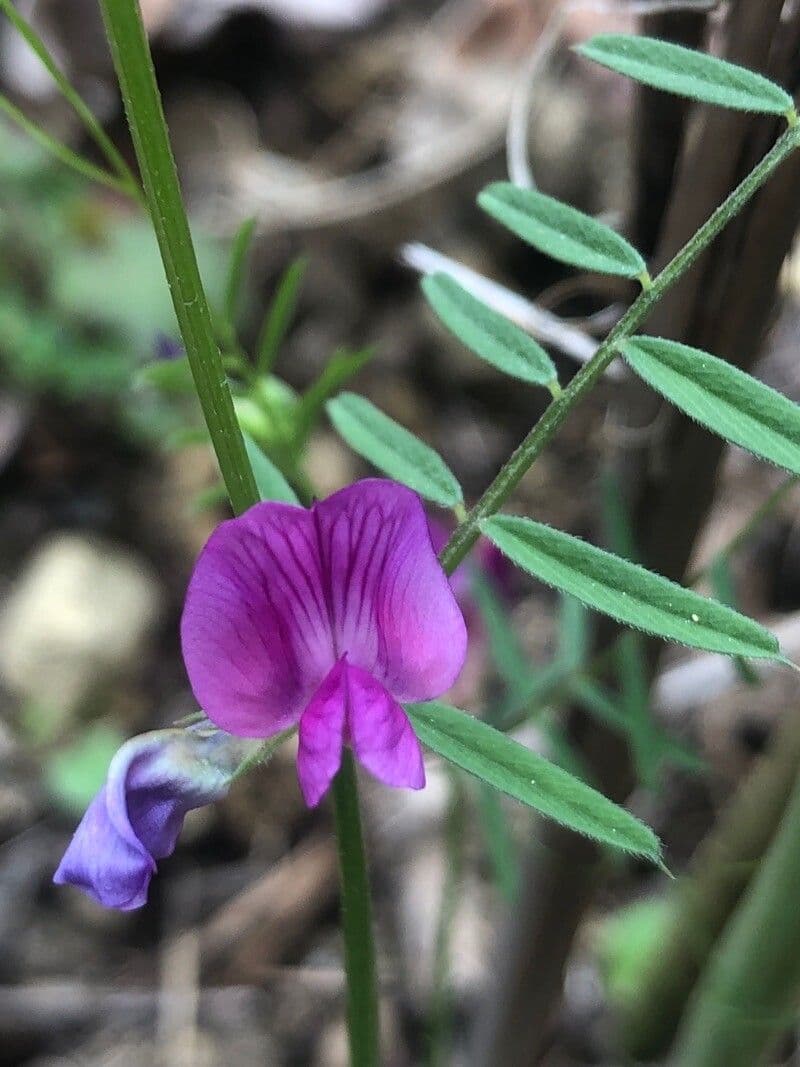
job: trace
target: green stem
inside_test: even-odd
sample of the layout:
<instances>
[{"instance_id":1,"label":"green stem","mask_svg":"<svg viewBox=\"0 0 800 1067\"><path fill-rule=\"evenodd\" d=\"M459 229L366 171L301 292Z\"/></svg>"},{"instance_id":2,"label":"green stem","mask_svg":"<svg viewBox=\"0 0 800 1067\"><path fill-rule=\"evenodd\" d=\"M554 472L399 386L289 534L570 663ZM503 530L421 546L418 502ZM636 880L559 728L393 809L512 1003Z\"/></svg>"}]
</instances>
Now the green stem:
<instances>
[{"instance_id":1,"label":"green stem","mask_svg":"<svg viewBox=\"0 0 800 1067\"><path fill-rule=\"evenodd\" d=\"M789 804L776 836L751 885L728 926L696 992L677 1041L677 1054L670 1060L678 1067L749 1067L760 1062L780 1032L791 1025L796 1016L796 1005L800 984L800 910L797 906L797 886L800 881L800 778L796 779Z\"/></svg>"},{"instance_id":2,"label":"green stem","mask_svg":"<svg viewBox=\"0 0 800 1067\"><path fill-rule=\"evenodd\" d=\"M608 335L595 354L574 377L566 388L552 400L538 422L507 461L440 554L441 564L451 574L471 549L479 537L481 521L497 512L524 475L556 434L571 410L595 385L616 356L618 343L633 333L664 294L688 269L718 234L738 213L778 167L800 144L800 125L787 130L764 157L657 276L650 287L644 290Z\"/></svg>"},{"instance_id":3,"label":"green stem","mask_svg":"<svg viewBox=\"0 0 800 1067\"><path fill-rule=\"evenodd\" d=\"M215 337L212 318L200 275L181 193L148 44L137 0L101 0L101 7L143 181L146 199L160 248L178 322L205 419L233 509L238 515L259 500Z\"/></svg>"},{"instance_id":4,"label":"green stem","mask_svg":"<svg viewBox=\"0 0 800 1067\"><path fill-rule=\"evenodd\" d=\"M341 883L341 907L347 981L347 1017L352 1067L379 1067L379 1036L376 968L372 929L370 892L360 815L356 774L353 756L349 748L345 748L340 769L333 782L333 794Z\"/></svg>"},{"instance_id":5,"label":"green stem","mask_svg":"<svg viewBox=\"0 0 800 1067\"><path fill-rule=\"evenodd\" d=\"M495 885L507 904L512 905L517 901L519 893L520 873L516 843L511 833L508 820L501 804L500 796L496 790L484 782L479 782L477 792L477 812L481 825L485 848L491 865Z\"/></svg>"},{"instance_id":6,"label":"green stem","mask_svg":"<svg viewBox=\"0 0 800 1067\"><path fill-rule=\"evenodd\" d=\"M136 178L94 114L54 61L44 42L27 20L18 11L11 0L0 0L0 8L46 69L62 95L75 111L78 117L119 178L122 190L143 204L141 190ZM26 126L27 132L32 133L30 126Z\"/></svg>"}]
</instances>

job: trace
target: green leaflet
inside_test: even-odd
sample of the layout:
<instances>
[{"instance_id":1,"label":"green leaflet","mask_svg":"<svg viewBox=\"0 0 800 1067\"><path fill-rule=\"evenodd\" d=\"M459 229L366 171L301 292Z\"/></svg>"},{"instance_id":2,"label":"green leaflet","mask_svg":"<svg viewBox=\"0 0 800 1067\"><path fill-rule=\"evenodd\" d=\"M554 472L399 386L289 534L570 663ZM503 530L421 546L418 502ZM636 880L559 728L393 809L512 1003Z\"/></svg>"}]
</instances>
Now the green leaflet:
<instances>
[{"instance_id":1,"label":"green leaflet","mask_svg":"<svg viewBox=\"0 0 800 1067\"><path fill-rule=\"evenodd\" d=\"M230 326L235 327L242 295L246 262L255 232L257 221L256 217L250 217L243 222L234 235L229 254L228 267L225 287L224 312L227 322Z\"/></svg>"},{"instance_id":2,"label":"green leaflet","mask_svg":"<svg viewBox=\"0 0 800 1067\"><path fill-rule=\"evenodd\" d=\"M551 586L576 597L588 606L644 631L697 648L729 655L781 659L777 639L757 623L714 601L703 597L641 567L562 532L525 518L509 516L496 516L481 523L482 532L518 566Z\"/></svg>"},{"instance_id":3,"label":"green leaflet","mask_svg":"<svg viewBox=\"0 0 800 1067\"><path fill-rule=\"evenodd\" d=\"M357 374L369 361L374 356L374 350L371 346L358 350L339 349L335 351L325 365L322 371L301 396L297 407L296 418L296 440L299 446L305 444L318 421L322 409L326 401L341 390L344 384Z\"/></svg>"},{"instance_id":4,"label":"green leaflet","mask_svg":"<svg viewBox=\"0 0 800 1067\"><path fill-rule=\"evenodd\" d=\"M623 906L602 920L598 931L597 952L603 984L609 999L618 1012L629 1012L640 996L642 988L650 979L649 969L662 951L665 943L672 933L677 900L671 897L645 898Z\"/></svg>"},{"instance_id":5,"label":"green leaflet","mask_svg":"<svg viewBox=\"0 0 800 1067\"><path fill-rule=\"evenodd\" d=\"M507 182L498 182L490 185L479 194L478 203L491 216L538 250L560 261L587 270L633 278L646 275L646 266L641 256L628 242L612 229L568 205L534 190L521 188Z\"/></svg>"},{"instance_id":6,"label":"green leaflet","mask_svg":"<svg viewBox=\"0 0 800 1067\"><path fill-rule=\"evenodd\" d=\"M556 370L548 354L533 338L502 315L488 307L446 273L436 273L423 279L421 286L430 305L446 327L465 345L481 358L506 374L534 384L547 385L557 381Z\"/></svg>"},{"instance_id":7,"label":"green leaflet","mask_svg":"<svg viewBox=\"0 0 800 1067\"><path fill-rule=\"evenodd\" d=\"M619 350L636 373L681 410L722 437L796 474L800 474L800 407L781 394L730 364L701 350L661 338L638 336L620 343Z\"/></svg>"},{"instance_id":8,"label":"green leaflet","mask_svg":"<svg viewBox=\"0 0 800 1067\"><path fill-rule=\"evenodd\" d=\"M793 100L787 92L766 78L750 70L706 54L656 39L616 34L597 35L576 48L578 52L601 65L650 86L707 103L739 110L788 115L793 112Z\"/></svg>"},{"instance_id":9,"label":"green leaflet","mask_svg":"<svg viewBox=\"0 0 800 1067\"><path fill-rule=\"evenodd\" d=\"M132 353L151 353L156 333L162 332L171 338L179 338L176 317L168 288L164 285L163 270L158 245L151 228L144 218L132 215L104 228L101 242L58 241L52 250L49 306L69 317L95 323L114 332ZM207 237L193 235L205 289L215 307L221 304L224 285L225 265L218 242Z\"/></svg>"},{"instance_id":10,"label":"green leaflet","mask_svg":"<svg viewBox=\"0 0 800 1067\"><path fill-rule=\"evenodd\" d=\"M583 782L486 724L453 707L437 702L408 705L406 709L420 741L449 761L497 789L534 808L542 814L577 832L603 843L643 856L660 863L661 850L659 841L652 831L626 811Z\"/></svg>"},{"instance_id":11,"label":"green leaflet","mask_svg":"<svg viewBox=\"0 0 800 1067\"><path fill-rule=\"evenodd\" d=\"M260 374L267 374L273 367L278 356L280 348L293 321L302 283L308 264L304 257L299 257L288 266L278 283L275 294L262 322L256 348L256 365Z\"/></svg>"},{"instance_id":12,"label":"green leaflet","mask_svg":"<svg viewBox=\"0 0 800 1067\"><path fill-rule=\"evenodd\" d=\"M244 444L259 494L262 501L277 501L292 504L299 504L299 500L284 476L247 433L243 431Z\"/></svg>"},{"instance_id":13,"label":"green leaflet","mask_svg":"<svg viewBox=\"0 0 800 1067\"><path fill-rule=\"evenodd\" d=\"M453 507L463 501L462 491L454 475L436 452L364 398L347 391L326 403L326 409L336 429L352 449L390 477L406 485L424 497L445 507Z\"/></svg>"}]
</instances>

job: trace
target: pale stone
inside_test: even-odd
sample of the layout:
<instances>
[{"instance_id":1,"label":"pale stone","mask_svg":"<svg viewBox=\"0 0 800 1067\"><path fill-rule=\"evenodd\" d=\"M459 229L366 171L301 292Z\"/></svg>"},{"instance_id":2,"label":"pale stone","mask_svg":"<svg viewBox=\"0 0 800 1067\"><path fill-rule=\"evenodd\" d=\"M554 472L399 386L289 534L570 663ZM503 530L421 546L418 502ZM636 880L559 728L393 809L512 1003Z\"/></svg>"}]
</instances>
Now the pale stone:
<instances>
[{"instance_id":1,"label":"pale stone","mask_svg":"<svg viewBox=\"0 0 800 1067\"><path fill-rule=\"evenodd\" d=\"M162 589L148 565L130 552L108 542L66 532L47 539L28 560L0 611L0 671L6 684L24 699L66 715L82 704L97 686L134 663L161 609Z\"/></svg>"}]
</instances>

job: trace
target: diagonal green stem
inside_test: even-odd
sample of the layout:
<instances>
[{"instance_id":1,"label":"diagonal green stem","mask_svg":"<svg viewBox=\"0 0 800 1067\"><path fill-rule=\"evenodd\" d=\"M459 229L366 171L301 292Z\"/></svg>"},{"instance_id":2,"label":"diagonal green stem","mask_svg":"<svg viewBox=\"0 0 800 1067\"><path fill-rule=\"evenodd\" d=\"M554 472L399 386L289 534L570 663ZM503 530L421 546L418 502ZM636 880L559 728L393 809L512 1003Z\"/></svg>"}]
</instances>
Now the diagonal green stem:
<instances>
[{"instance_id":1,"label":"diagonal green stem","mask_svg":"<svg viewBox=\"0 0 800 1067\"><path fill-rule=\"evenodd\" d=\"M370 891L360 814L355 766L351 749L345 748L340 769L332 785L340 870L342 923L347 981L347 1017L352 1067L378 1067L380 1060L376 967L372 928Z\"/></svg>"},{"instance_id":2,"label":"diagonal green stem","mask_svg":"<svg viewBox=\"0 0 800 1067\"><path fill-rule=\"evenodd\" d=\"M542 416L505 464L465 519L457 528L439 557L446 572L451 574L479 538L481 521L497 512L524 475L555 435L574 406L593 388L617 354L617 344L633 333L664 294L689 268L712 241L738 213L787 157L800 146L800 126L791 126L780 138L773 147L657 276L650 287L644 290L608 335L595 354L583 367L564 390L552 400Z\"/></svg>"},{"instance_id":3,"label":"diagonal green stem","mask_svg":"<svg viewBox=\"0 0 800 1067\"><path fill-rule=\"evenodd\" d=\"M184 206L138 0L101 0L101 7L143 181L146 199L160 248L178 322L204 416L233 509L238 514L257 502L258 495L234 409L213 327L212 318L200 275Z\"/></svg>"}]
</instances>

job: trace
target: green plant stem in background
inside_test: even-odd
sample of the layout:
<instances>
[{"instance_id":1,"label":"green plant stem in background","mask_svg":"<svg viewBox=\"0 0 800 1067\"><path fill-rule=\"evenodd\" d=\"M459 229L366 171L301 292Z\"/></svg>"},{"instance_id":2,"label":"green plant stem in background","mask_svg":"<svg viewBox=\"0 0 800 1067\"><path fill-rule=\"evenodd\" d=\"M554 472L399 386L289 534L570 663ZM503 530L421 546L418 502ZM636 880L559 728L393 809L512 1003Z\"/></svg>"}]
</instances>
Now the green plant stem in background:
<instances>
[{"instance_id":1,"label":"green plant stem in background","mask_svg":"<svg viewBox=\"0 0 800 1067\"><path fill-rule=\"evenodd\" d=\"M478 540L480 522L498 511L524 475L555 435L571 410L595 385L616 356L618 343L633 334L663 295L689 268L710 243L737 214L787 157L800 146L800 127L794 125L782 135L773 147L657 276L650 287L643 291L608 335L593 356L549 405L540 419L505 464L479 500L456 530L440 555L443 567L450 575Z\"/></svg>"},{"instance_id":2,"label":"green plant stem in background","mask_svg":"<svg viewBox=\"0 0 800 1067\"><path fill-rule=\"evenodd\" d=\"M513 905L518 898L520 877L519 862L516 845L498 793L484 782L479 782L477 794L477 812L482 828L485 846L492 868L494 881L500 893L508 904Z\"/></svg>"},{"instance_id":3,"label":"green plant stem in background","mask_svg":"<svg viewBox=\"0 0 800 1067\"><path fill-rule=\"evenodd\" d=\"M341 769L334 779L332 787L339 860L341 888L341 907L347 981L347 1017L352 1067L379 1067L379 1028L375 955L372 928L370 891L363 840L354 760L350 748L344 748Z\"/></svg>"},{"instance_id":4,"label":"green plant stem in background","mask_svg":"<svg viewBox=\"0 0 800 1067\"><path fill-rule=\"evenodd\" d=\"M113 185L143 204L141 189L136 178L94 114L54 61L42 39L22 16L10 0L0 0L0 8L49 73L61 94L74 110L85 128L106 158L120 180ZM22 113L7 101L3 109L30 134L52 152L57 146L74 155L70 150L45 134L46 140L36 135L45 133L28 121L21 123ZM80 170L85 174L108 184L109 175L77 156L92 171ZM75 167L75 160L68 160L61 155L62 160Z\"/></svg>"},{"instance_id":5,"label":"green plant stem in background","mask_svg":"<svg viewBox=\"0 0 800 1067\"><path fill-rule=\"evenodd\" d=\"M749 539L765 518L771 514L784 498L800 481L800 476L794 474L778 487L774 491L754 513L741 529L717 555L731 556Z\"/></svg>"},{"instance_id":6,"label":"green plant stem in background","mask_svg":"<svg viewBox=\"0 0 800 1067\"><path fill-rule=\"evenodd\" d=\"M238 514L257 502L258 496L215 337L211 314L202 283L181 194L146 34L137 0L101 0L101 7L140 168L148 206L160 248L178 322L204 416L233 509Z\"/></svg>"},{"instance_id":7,"label":"green plant stem in background","mask_svg":"<svg viewBox=\"0 0 800 1067\"><path fill-rule=\"evenodd\" d=\"M202 284L180 190L148 44L137 0L101 0L101 6L150 210L178 320L204 416L233 509L238 514L257 502L259 498L215 338L211 313ZM342 883L343 922L348 990L348 1016L353 1067L378 1067L378 1006L368 877L360 821L356 776L351 754L347 749L333 788Z\"/></svg>"},{"instance_id":8,"label":"green plant stem in background","mask_svg":"<svg viewBox=\"0 0 800 1067\"><path fill-rule=\"evenodd\" d=\"M752 1067L760 1062L783 1029L791 1025L796 1017L797 996L800 991L800 910L797 905L797 887L800 882L800 780L798 776L778 833L740 906L732 918L698 988L680 1032L673 1061L679 1067Z\"/></svg>"},{"instance_id":9,"label":"green plant stem in background","mask_svg":"<svg viewBox=\"0 0 800 1067\"><path fill-rule=\"evenodd\" d=\"M760 526L763 520L773 512L785 497L800 481L800 476L792 475L772 492L762 504L757 508L740 529L722 548L718 550L713 560L705 567L691 574L685 583L688 585L695 585L709 574L716 562L730 558L743 546Z\"/></svg>"},{"instance_id":10,"label":"green plant stem in background","mask_svg":"<svg viewBox=\"0 0 800 1067\"><path fill-rule=\"evenodd\" d=\"M89 161L49 134L37 124L31 120L14 104L4 94L0 93L0 110L38 144L62 163L81 175L126 195L130 192L127 186L120 178Z\"/></svg>"}]
</instances>

